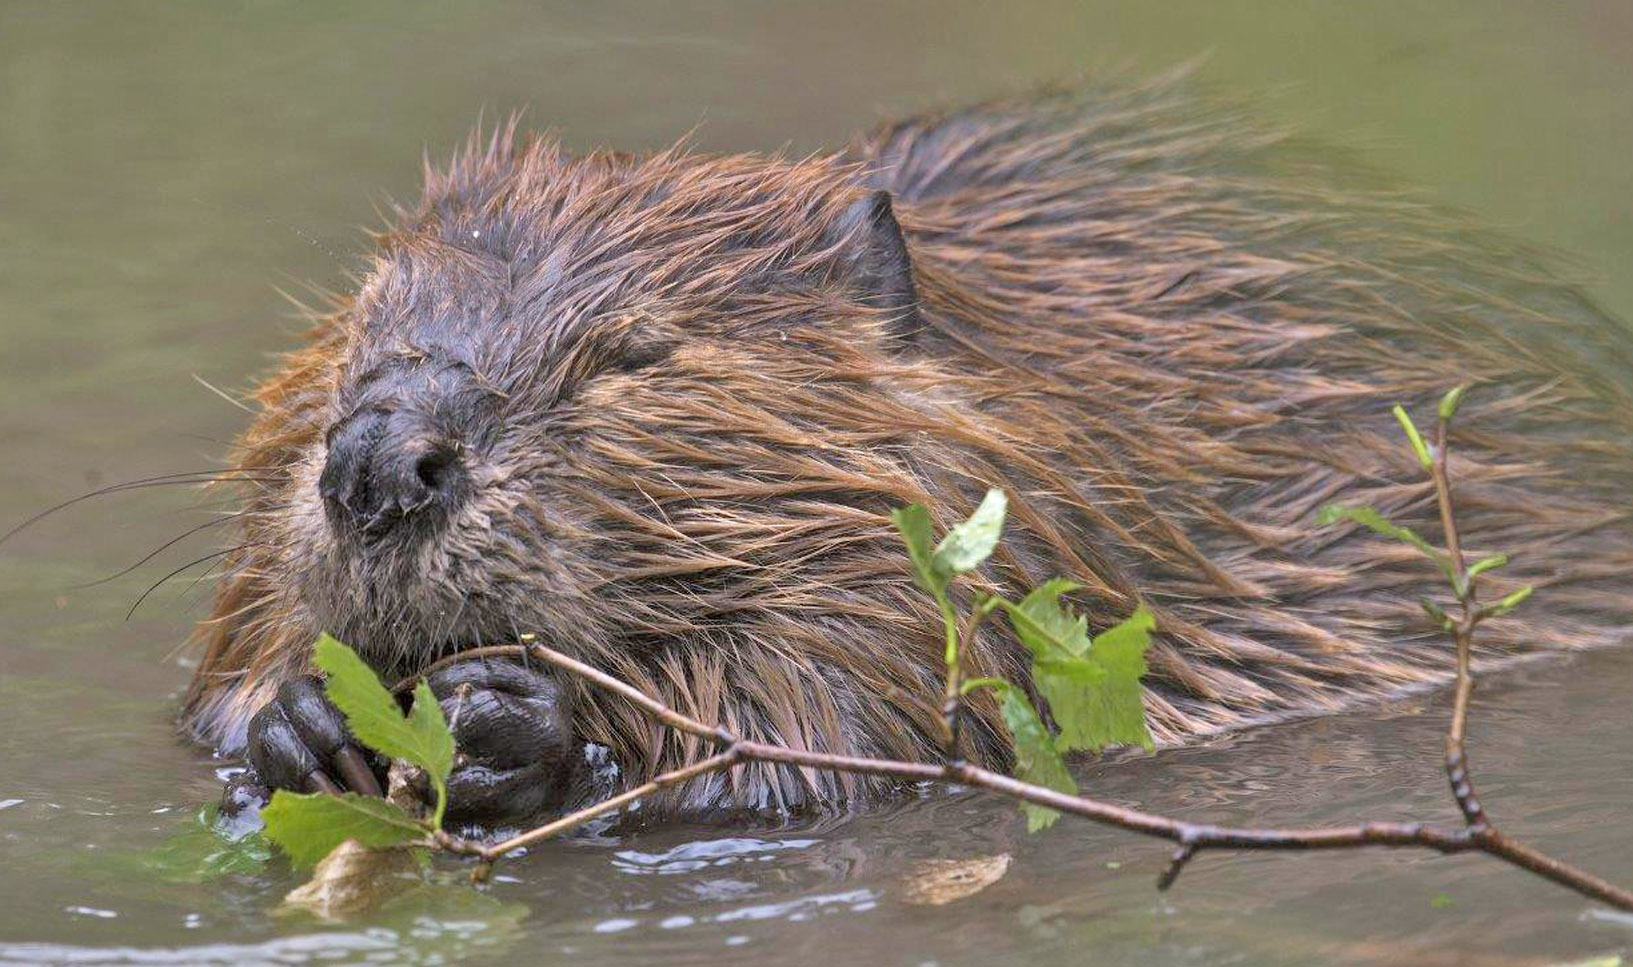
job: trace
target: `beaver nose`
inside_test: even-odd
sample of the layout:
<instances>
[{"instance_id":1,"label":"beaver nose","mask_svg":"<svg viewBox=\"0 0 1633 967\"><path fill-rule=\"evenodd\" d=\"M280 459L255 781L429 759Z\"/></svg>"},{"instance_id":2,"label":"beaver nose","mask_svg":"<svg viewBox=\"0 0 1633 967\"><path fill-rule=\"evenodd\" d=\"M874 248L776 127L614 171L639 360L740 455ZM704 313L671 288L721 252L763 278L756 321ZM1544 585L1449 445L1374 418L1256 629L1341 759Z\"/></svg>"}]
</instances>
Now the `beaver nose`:
<instances>
[{"instance_id":1,"label":"beaver nose","mask_svg":"<svg viewBox=\"0 0 1633 967\"><path fill-rule=\"evenodd\" d=\"M464 473L454 445L443 437L423 417L404 411L367 410L350 417L331 434L325 466L319 480L319 493L332 520L377 538L411 519L430 520L453 510L463 486Z\"/></svg>"}]
</instances>

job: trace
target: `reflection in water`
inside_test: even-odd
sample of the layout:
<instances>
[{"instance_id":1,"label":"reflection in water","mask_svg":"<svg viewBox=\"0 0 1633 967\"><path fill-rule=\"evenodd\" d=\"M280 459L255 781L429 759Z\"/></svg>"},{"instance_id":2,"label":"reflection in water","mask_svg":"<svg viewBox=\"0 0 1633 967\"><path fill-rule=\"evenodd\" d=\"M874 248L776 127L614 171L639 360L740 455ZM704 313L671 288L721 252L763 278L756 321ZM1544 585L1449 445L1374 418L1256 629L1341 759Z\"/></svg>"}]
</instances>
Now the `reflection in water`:
<instances>
[{"instance_id":1,"label":"reflection in water","mask_svg":"<svg viewBox=\"0 0 1633 967\"><path fill-rule=\"evenodd\" d=\"M452 145L482 109L530 105L532 122L561 128L570 146L655 147L695 126L704 149L818 148L890 113L993 93L1127 57L1156 70L1212 49L1204 75L1234 90L1297 83L1277 104L1320 132L1369 139L1373 156L1540 241L1563 243L1607 270L1632 265L1633 116L1625 111L1633 16L1616 0L1455 0L1429 5L1087 2L754 4L524 5L492 0L449 7L362 2L331 7L187 3L106 10L23 1L0 6L0 294L0 528L58 500L113 481L212 466L245 415L188 378L234 388L291 341L273 285L344 284L379 192L411 194L421 148ZM483 890L432 884L344 928L273 913L296 878L282 867L222 861L205 876L133 861L188 827L226 765L175 741L167 717L187 673L168 658L205 583L166 582L128 624L123 612L158 575L212 549L206 532L106 586L81 590L219 511L215 494L162 490L78 505L0 549L0 962L230 964L527 962L751 964L771 960L908 964L1549 963L1633 949L1633 923L1479 858L1380 853L1317 857L1203 855L1171 896L1152 891L1166 848L1067 820L1033 838L1008 804L934 791L864 816L775 830L681 827L597 833L532 849ZM1444 695L1423 695L1360 714L1283 725L1159 755L1123 755L1083 767L1084 787L1112 800L1219 822L1322 823L1365 817L1450 816L1437 757ZM1633 744L1633 654L1603 654L1532 668L1483 687L1472 726L1482 796L1513 832L1614 879L1633 882ZM1007 876L944 908L909 905L909 881L927 861L1011 855ZM1614 311L1633 315L1633 274L1614 271L1596 289Z\"/></svg>"},{"instance_id":2,"label":"reflection in water","mask_svg":"<svg viewBox=\"0 0 1633 967\"><path fill-rule=\"evenodd\" d=\"M673 874L693 872L701 869L731 866L741 862L770 861L778 851L804 849L817 845L820 841L813 839L796 839L775 841L741 837L713 840L703 840L684 844L658 854L629 850L617 852L612 866L622 872L640 874Z\"/></svg>"}]
</instances>

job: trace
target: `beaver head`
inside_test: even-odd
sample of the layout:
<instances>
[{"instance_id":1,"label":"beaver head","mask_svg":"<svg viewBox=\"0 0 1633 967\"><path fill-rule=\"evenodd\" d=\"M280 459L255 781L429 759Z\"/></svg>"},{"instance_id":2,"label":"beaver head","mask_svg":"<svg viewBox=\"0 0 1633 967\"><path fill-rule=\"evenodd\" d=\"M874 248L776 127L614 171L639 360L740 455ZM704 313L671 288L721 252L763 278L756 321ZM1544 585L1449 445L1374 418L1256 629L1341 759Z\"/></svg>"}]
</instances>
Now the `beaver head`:
<instances>
[{"instance_id":1,"label":"beaver head","mask_svg":"<svg viewBox=\"0 0 1633 967\"><path fill-rule=\"evenodd\" d=\"M231 749L270 688L300 671L312 636L328 630L388 672L408 673L449 652L533 634L749 734L785 736L837 751L866 702L849 685L863 624L910 626L869 658L864 673L879 692L924 684L923 695L879 719L898 722L907 755L934 729L934 614L912 598L887 510L929 495L900 455L920 428L943 424L913 401L934 399L911 258L889 197L841 159L704 158L678 149L639 159L605 153L572 159L539 138L515 147L509 131L463 152L447 172L430 172L423 202L398 212L357 292L320 320L312 343L260 392L264 413L245 438L240 466L262 468L274 481L255 490L193 699L203 734ZM616 746L648 727L583 701L586 736ZM643 744L632 766L665 757ZM992 729L975 728L973 741L996 741ZM978 497L979 480L958 485Z\"/></svg>"},{"instance_id":2,"label":"beaver head","mask_svg":"<svg viewBox=\"0 0 1633 967\"><path fill-rule=\"evenodd\" d=\"M878 360L900 358L916 327L908 255L887 195L858 187L854 172L834 163L691 159L677 151L640 161L608 155L569 160L541 141L512 156L502 149L473 153L432 185L423 204L385 237L360 292L344 313L326 399L309 413L308 436L282 498L287 527L276 563L310 620L373 655L422 662L445 649L539 632L571 648L664 633L680 600L707 601L717 613L754 606L756 596L788 593L773 580L755 588L724 584L713 574L756 568L785 582L791 575L764 565L843 547L842 526L784 509L799 501L846 502L847 481L820 454L847 450L841 418L880 377ZM781 540L796 522L812 530L801 540Z\"/></svg>"}]
</instances>

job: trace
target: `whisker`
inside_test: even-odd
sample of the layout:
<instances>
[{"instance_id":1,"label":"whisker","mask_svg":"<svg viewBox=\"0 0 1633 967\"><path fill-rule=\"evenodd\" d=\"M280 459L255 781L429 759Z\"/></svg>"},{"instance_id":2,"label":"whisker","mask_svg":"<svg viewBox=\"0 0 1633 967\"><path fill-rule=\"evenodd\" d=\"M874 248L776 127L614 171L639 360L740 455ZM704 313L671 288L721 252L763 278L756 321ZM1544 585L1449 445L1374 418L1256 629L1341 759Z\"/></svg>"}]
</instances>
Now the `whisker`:
<instances>
[{"instance_id":1,"label":"whisker","mask_svg":"<svg viewBox=\"0 0 1633 967\"><path fill-rule=\"evenodd\" d=\"M198 515L205 515L218 517L243 515L252 516L255 512L244 508L242 499L235 496L225 496L219 499L205 500L189 506L165 510L162 514L154 514L155 517L171 518Z\"/></svg>"},{"instance_id":2,"label":"whisker","mask_svg":"<svg viewBox=\"0 0 1633 967\"><path fill-rule=\"evenodd\" d=\"M231 447L235 445L234 441L197 433L185 432L176 434L178 438L197 442L201 442L223 447Z\"/></svg>"},{"instance_id":3,"label":"whisker","mask_svg":"<svg viewBox=\"0 0 1633 967\"><path fill-rule=\"evenodd\" d=\"M189 584L182 592L177 595L176 601L181 602L190 594L204 581L208 579L215 574L223 562L222 560L218 560L192 581Z\"/></svg>"},{"instance_id":4,"label":"whisker","mask_svg":"<svg viewBox=\"0 0 1633 967\"><path fill-rule=\"evenodd\" d=\"M152 584L135 602L125 616L125 620L129 621L141 604L165 582L198 565L248 548L252 544L245 544L217 551L194 560L168 573Z\"/></svg>"},{"instance_id":5,"label":"whisker","mask_svg":"<svg viewBox=\"0 0 1633 967\"><path fill-rule=\"evenodd\" d=\"M236 519L241 514L236 513L214 518L184 531L179 535L167 541L136 562L114 574L91 582L70 586L70 590L79 590L106 584L128 574L156 557L161 553L188 537L208 528Z\"/></svg>"},{"instance_id":6,"label":"whisker","mask_svg":"<svg viewBox=\"0 0 1633 967\"><path fill-rule=\"evenodd\" d=\"M256 411L242 401L235 399L230 395L207 381L202 377L195 373L191 377L202 386L208 390L234 406L253 415Z\"/></svg>"},{"instance_id":7,"label":"whisker","mask_svg":"<svg viewBox=\"0 0 1633 967\"><path fill-rule=\"evenodd\" d=\"M17 534L50 516L84 501L97 497L134 490L146 489L155 487L214 482L256 482L277 483L281 478L277 476L253 476L257 471L227 469L218 471L201 471L167 474L133 480L102 487L47 508L31 516L0 535L1 545Z\"/></svg>"}]
</instances>

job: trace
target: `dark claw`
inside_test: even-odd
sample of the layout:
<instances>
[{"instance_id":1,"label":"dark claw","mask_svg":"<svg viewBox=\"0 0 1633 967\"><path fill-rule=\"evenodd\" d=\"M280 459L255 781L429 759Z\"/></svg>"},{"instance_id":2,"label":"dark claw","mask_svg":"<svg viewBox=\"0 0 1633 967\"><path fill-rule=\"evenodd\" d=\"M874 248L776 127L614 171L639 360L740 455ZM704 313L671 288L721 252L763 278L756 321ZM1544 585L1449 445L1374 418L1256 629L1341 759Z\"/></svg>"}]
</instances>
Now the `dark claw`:
<instances>
[{"instance_id":1,"label":"dark claw","mask_svg":"<svg viewBox=\"0 0 1633 967\"><path fill-rule=\"evenodd\" d=\"M352 790L366 795L381 796L383 791L358 748L352 741L341 714L328 699L320 681L314 677L304 676L287 683L280 689L277 702L284 707L286 715L305 745L339 777Z\"/></svg>"},{"instance_id":2,"label":"dark claw","mask_svg":"<svg viewBox=\"0 0 1633 967\"><path fill-rule=\"evenodd\" d=\"M381 796L382 788L362 752L351 739L341 714L328 700L318 679L305 675L282 686L275 698L254 715L249 726L247 756L254 772L265 786L301 791L337 793L348 789L365 795Z\"/></svg>"},{"instance_id":3,"label":"dark claw","mask_svg":"<svg viewBox=\"0 0 1633 967\"><path fill-rule=\"evenodd\" d=\"M261 781L256 771L252 768L245 770L228 781L223 789L219 807L219 815L229 821L254 823L258 821L259 809L269 801L271 791Z\"/></svg>"},{"instance_id":4,"label":"dark claw","mask_svg":"<svg viewBox=\"0 0 1633 967\"><path fill-rule=\"evenodd\" d=\"M350 788L364 795L383 796L384 792L361 751L355 746L348 744L335 754L334 763L341 777Z\"/></svg>"}]
</instances>

